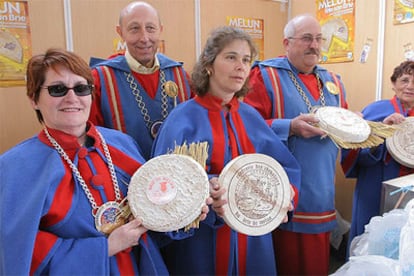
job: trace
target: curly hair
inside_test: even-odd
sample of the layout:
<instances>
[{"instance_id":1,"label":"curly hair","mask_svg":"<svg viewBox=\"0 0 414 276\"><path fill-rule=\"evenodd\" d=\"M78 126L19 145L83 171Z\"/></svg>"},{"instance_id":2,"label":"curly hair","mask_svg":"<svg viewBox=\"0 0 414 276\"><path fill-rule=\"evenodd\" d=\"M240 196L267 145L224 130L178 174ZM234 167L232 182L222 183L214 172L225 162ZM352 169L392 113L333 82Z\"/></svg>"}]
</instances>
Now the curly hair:
<instances>
[{"instance_id":1,"label":"curly hair","mask_svg":"<svg viewBox=\"0 0 414 276\"><path fill-rule=\"evenodd\" d=\"M403 75L403 74L414 75L414 61L405 61L401 63L401 64L394 68L393 74L392 74L390 78L392 83L395 83L397 79Z\"/></svg>"},{"instance_id":2,"label":"curly hair","mask_svg":"<svg viewBox=\"0 0 414 276\"><path fill-rule=\"evenodd\" d=\"M196 94L203 97L209 91L209 79L208 68L212 66L218 54L229 44L235 40L242 40L247 42L250 48L252 60L256 57L257 51L254 42L248 33L240 29L228 26L223 26L213 30L205 45L205 46L198 60L195 65L191 76L192 82L192 87ZM247 85L248 81L246 81L242 88L234 94L239 98L245 96L249 89Z\"/></svg>"}]
</instances>

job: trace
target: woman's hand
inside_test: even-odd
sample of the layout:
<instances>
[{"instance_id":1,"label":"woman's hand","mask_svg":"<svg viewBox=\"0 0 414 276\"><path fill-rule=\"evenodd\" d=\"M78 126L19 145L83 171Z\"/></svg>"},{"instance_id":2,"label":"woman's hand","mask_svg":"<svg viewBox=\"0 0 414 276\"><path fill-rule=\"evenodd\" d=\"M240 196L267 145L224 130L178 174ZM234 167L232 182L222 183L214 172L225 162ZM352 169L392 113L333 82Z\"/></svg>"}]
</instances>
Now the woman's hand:
<instances>
[{"instance_id":1,"label":"woman's hand","mask_svg":"<svg viewBox=\"0 0 414 276\"><path fill-rule=\"evenodd\" d=\"M290 204L288 210L289 211L293 211L294 209L293 201L295 194L295 192L291 184L290 187L291 194L290 199ZM286 214L283 220L283 224L284 223L288 222L288 215Z\"/></svg>"},{"instance_id":2,"label":"woman's hand","mask_svg":"<svg viewBox=\"0 0 414 276\"><path fill-rule=\"evenodd\" d=\"M211 196L206 199L206 205L203 206L201 212L200 216L199 216L198 220L201 221L205 220L208 214L209 210L208 204L209 205L211 205L213 202L213 200Z\"/></svg>"},{"instance_id":3,"label":"woman's hand","mask_svg":"<svg viewBox=\"0 0 414 276\"><path fill-rule=\"evenodd\" d=\"M405 118L402 114L398 113L394 113L386 117L383 121L384 124L391 125L398 124L402 123L405 119Z\"/></svg>"},{"instance_id":4,"label":"woman's hand","mask_svg":"<svg viewBox=\"0 0 414 276\"><path fill-rule=\"evenodd\" d=\"M221 187L218 181L218 177L214 177L210 179L210 195L213 200L212 207L218 216L223 217L224 213L224 210L223 205L227 204L227 200L226 199L222 199L223 194L226 192L225 188Z\"/></svg>"},{"instance_id":5,"label":"woman's hand","mask_svg":"<svg viewBox=\"0 0 414 276\"><path fill-rule=\"evenodd\" d=\"M124 250L137 245L140 238L142 234L143 234L148 230L142 225L142 221L138 219L133 219L125 224L119 227L112 231L108 238L108 252L110 257Z\"/></svg>"}]
</instances>

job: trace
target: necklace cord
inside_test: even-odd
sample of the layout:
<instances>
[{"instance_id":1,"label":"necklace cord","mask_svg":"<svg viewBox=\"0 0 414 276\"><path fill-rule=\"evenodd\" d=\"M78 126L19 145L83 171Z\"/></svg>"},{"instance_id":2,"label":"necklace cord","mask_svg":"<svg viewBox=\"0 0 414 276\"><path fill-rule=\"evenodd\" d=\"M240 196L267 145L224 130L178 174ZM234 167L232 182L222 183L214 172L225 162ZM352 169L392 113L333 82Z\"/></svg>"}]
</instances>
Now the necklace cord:
<instances>
[{"instance_id":1,"label":"necklace cord","mask_svg":"<svg viewBox=\"0 0 414 276\"><path fill-rule=\"evenodd\" d=\"M99 207L96 202L94 198L85 181L81 175L78 169L61 146L50 134L46 128L44 128L44 132L46 136L50 142L59 154L66 162L69 166L73 174L78 181L86 195L92 207L92 213L94 216ZM113 186L115 193L116 201L119 202L121 201L121 196L119 187L114 166L107 144L100 132L97 132L101 141L102 146L104 151L104 154L107 160L108 168L110 173Z\"/></svg>"},{"instance_id":2,"label":"necklace cord","mask_svg":"<svg viewBox=\"0 0 414 276\"><path fill-rule=\"evenodd\" d=\"M290 78L297 90L299 94L300 94L306 105L309 113L313 113L314 109L309 99L302 88L298 82L298 81L291 71L288 71L289 75ZM318 90L319 88L321 106L325 106L327 104L326 103L319 75L316 72L316 77L318 85Z\"/></svg>"}]
</instances>

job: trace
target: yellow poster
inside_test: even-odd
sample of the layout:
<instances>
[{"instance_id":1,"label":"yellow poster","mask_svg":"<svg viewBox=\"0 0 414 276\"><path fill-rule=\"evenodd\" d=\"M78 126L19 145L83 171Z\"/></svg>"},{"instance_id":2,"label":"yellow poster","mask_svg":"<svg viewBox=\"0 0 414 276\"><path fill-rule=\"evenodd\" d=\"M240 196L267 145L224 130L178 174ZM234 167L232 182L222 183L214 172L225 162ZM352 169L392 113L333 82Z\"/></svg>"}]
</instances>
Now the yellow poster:
<instances>
[{"instance_id":1,"label":"yellow poster","mask_svg":"<svg viewBox=\"0 0 414 276\"><path fill-rule=\"evenodd\" d=\"M122 54L124 54L126 50L127 46L126 47L126 42L124 41L120 38L116 38L114 39L113 40L113 55ZM164 54L165 54L165 40L160 40L157 52Z\"/></svg>"},{"instance_id":2,"label":"yellow poster","mask_svg":"<svg viewBox=\"0 0 414 276\"><path fill-rule=\"evenodd\" d=\"M258 52L258 59L263 61L264 57L264 24L263 19L248 18L242 17L237 17L227 16L227 25L233 27L240 28L249 33L256 45Z\"/></svg>"},{"instance_id":3,"label":"yellow poster","mask_svg":"<svg viewBox=\"0 0 414 276\"><path fill-rule=\"evenodd\" d=\"M414 22L414 1L412 0L394 0L394 8L393 23L396 24L402 24L407 23Z\"/></svg>"},{"instance_id":4,"label":"yellow poster","mask_svg":"<svg viewBox=\"0 0 414 276\"><path fill-rule=\"evenodd\" d=\"M30 29L28 9L28 5L26 1L0 1L0 87L15 86L20 86L25 84L25 77L27 62L31 56L31 44Z\"/></svg>"},{"instance_id":5,"label":"yellow poster","mask_svg":"<svg viewBox=\"0 0 414 276\"><path fill-rule=\"evenodd\" d=\"M355 0L338 0L334 1L330 0L316 0L317 8L317 18L321 24L322 34L324 38L321 47L321 63L329 63L348 62L354 60L354 41L355 29L354 31L355 20L354 16L355 12Z\"/></svg>"}]
</instances>

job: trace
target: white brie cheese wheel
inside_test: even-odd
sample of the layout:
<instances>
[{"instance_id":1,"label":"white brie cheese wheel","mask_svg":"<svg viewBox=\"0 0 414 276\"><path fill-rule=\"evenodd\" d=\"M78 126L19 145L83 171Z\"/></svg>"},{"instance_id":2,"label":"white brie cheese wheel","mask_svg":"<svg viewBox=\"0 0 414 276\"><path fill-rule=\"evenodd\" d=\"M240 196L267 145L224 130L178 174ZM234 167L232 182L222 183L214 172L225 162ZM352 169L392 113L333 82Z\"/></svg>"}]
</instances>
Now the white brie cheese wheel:
<instances>
[{"instance_id":1,"label":"white brie cheese wheel","mask_svg":"<svg viewBox=\"0 0 414 276\"><path fill-rule=\"evenodd\" d=\"M343 108L331 106L324 106L326 107L321 107L316 110L315 115L319 120L319 127L325 131L329 134L336 136L345 142L354 143L360 143L366 141L369 137L371 133L371 129L368 123L364 119L353 112Z\"/></svg>"},{"instance_id":2,"label":"white brie cheese wheel","mask_svg":"<svg viewBox=\"0 0 414 276\"><path fill-rule=\"evenodd\" d=\"M151 159L142 165L133 175L130 182L128 192L128 203L134 217L141 219L144 226L148 229L160 232L166 232L178 230L192 223L201 213L201 209L205 205L205 201L209 195L209 182L207 174L205 170L199 163L189 156L176 154L166 154Z\"/></svg>"},{"instance_id":3,"label":"white brie cheese wheel","mask_svg":"<svg viewBox=\"0 0 414 276\"><path fill-rule=\"evenodd\" d=\"M2 55L18 63L22 63L23 55L23 50L21 45L19 41L13 34L3 31L0 30L0 55Z\"/></svg>"},{"instance_id":4,"label":"white brie cheese wheel","mask_svg":"<svg viewBox=\"0 0 414 276\"><path fill-rule=\"evenodd\" d=\"M348 27L345 21L341 18L332 18L322 24L321 29L322 34L325 39L322 43L321 48L321 50L325 52L329 52L329 51L333 38L337 38L347 44L349 36L348 31Z\"/></svg>"}]
</instances>

